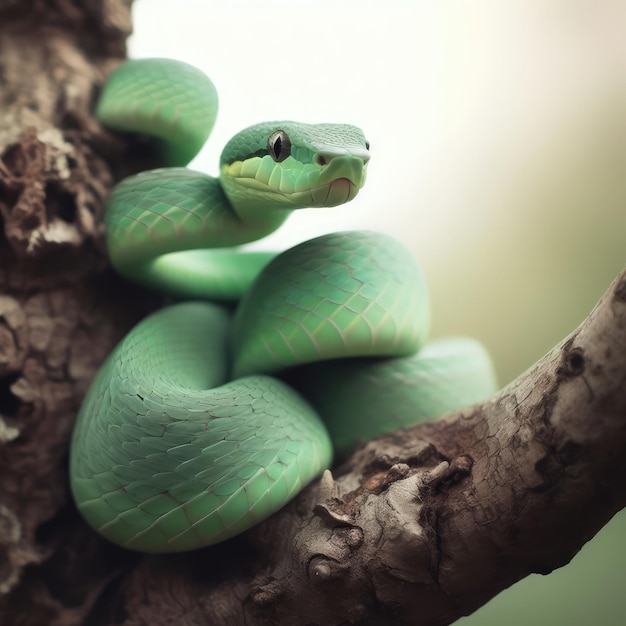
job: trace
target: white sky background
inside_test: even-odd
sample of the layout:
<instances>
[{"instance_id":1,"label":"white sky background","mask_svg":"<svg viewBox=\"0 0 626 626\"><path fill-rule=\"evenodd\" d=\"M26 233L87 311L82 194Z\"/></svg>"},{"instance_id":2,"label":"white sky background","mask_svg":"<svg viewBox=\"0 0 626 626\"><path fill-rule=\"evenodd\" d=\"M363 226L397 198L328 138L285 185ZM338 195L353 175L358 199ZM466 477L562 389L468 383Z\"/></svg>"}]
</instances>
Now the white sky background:
<instances>
[{"instance_id":1,"label":"white sky background","mask_svg":"<svg viewBox=\"0 0 626 626\"><path fill-rule=\"evenodd\" d=\"M308 122L347 122L362 127L372 146L366 186L352 203L342 207L296 211L278 232L261 244L263 248L280 249L316 235L335 230L368 228L386 231L404 242L424 265L432 290L435 333L468 333L485 340L500 365L514 353L513 373L520 371L565 334L560 312L546 326L536 303L565 277L557 272L581 272L554 264L554 232L563 226L556 207L571 205L571 198L550 198L540 190L548 174L553 181L575 179L590 168L584 160L595 121L618 77L626 76L625 5L621 0L405 0L321 0L304 2L281 0L135 0L131 57L166 56L188 61L210 74L220 93L220 110L214 132L191 167L215 174L222 145L239 129L262 120L293 119ZM613 277L609 275L592 296L590 305ZM507 348L514 328L520 345ZM516 281L512 295L502 289L510 280ZM546 212L554 213L552 224L544 224ZM563 232L573 239L584 234L567 231ZM538 336L538 345L523 337ZM526 204L519 202L528 193L531 197ZM580 162L567 162L578 154Z\"/></svg>"}]
</instances>

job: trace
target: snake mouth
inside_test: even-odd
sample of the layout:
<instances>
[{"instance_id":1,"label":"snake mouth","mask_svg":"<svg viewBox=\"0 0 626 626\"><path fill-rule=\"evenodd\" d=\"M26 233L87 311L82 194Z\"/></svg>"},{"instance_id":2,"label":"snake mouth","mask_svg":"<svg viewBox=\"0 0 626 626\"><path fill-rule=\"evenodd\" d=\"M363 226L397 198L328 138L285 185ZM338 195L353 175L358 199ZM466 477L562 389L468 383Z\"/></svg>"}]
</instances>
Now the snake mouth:
<instances>
[{"instance_id":1,"label":"snake mouth","mask_svg":"<svg viewBox=\"0 0 626 626\"><path fill-rule=\"evenodd\" d=\"M360 188L353 182L345 177L336 179L326 186L326 195L321 206L329 207L338 206L352 200L357 194Z\"/></svg>"},{"instance_id":2,"label":"snake mouth","mask_svg":"<svg viewBox=\"0 0 626 626\"><path fill-rule=\"evenodd\" d=\"M319 185L307 189L282 196L289 201L292 208L298 207L319 208L334 207L345 203L355 198L362 186L349 179L344 177L340 177Z\"/></svg>"},{"instance_id":3,"label":"snake mouth","mask_svg":"<svg viewBox=\"0 0 626 626\"><path fill-rule=\"evenodd\" d=\"M244 214L249 215L251 220L264 209L286 209L334 207L350 201L355 198L365 181L366 173L366 164L363 159L357 159L353 157L340 156L332 159L328 164L320 168L313 165L304 167L293 167L291 171L283 167L279 168L270 162L269 157L251 159L245 163L237 162L223 165L221 179L222 187L235 211L240 217Z\"/></svg>"},{"instance_id":4,"label":"snake mouth","mask_svg":"<svg viewBox=\"0 0 626 626\"><path fill-rule=\"evenodd\" d=\"M341 155L333 158L326 164L322 166L319 179L320 187L326 190L326 197L322 198L316 193L317 189L312 189L315 206L333 207L351 201L356 195L365 182L367 163L366 159L352 155Z\"/></svg>"}]
</instances>

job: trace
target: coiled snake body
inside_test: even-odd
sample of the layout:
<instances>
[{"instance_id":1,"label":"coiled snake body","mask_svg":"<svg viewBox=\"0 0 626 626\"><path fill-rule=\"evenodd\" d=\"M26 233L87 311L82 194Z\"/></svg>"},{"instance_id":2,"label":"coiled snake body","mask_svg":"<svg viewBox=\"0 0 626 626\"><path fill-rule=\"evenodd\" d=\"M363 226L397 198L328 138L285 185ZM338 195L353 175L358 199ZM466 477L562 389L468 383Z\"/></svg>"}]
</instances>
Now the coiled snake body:
<instances>
[{"instance_id":1,"label":"coiled snake body","mask_svg":"<svg viewBox=\"0 0 626 626\"><path fill-rule=\"evenodd\" d=\"M175 61L156 59L125 63L111 75L96 110L101 122L114 129L156 136L167 168L138 174L119 183L109 199L106 218L108 252L115 268L128 278L186 301L166 307L143 320L123 339L99 371L83 403L73 435L70 459L71 489L78 508L91 526L114 543L145 552L183 551L213 544L246 530L279 509L331 463L334 452L345 456L359 441L484 398L495 389L490 360L478 342L458 338L425 344L429 326L428 298L422 274L408 252L389 236L363 231L336 233L305 242L277 256L227 249L262 237L279 227L294 208L336 206L353 198L364 183L369 147L360 129L347 125L308 125L291 122L262 123L240 132L223 148L218 179L183 168L204 143L214 122L217 98L211 81L196 69ZM275 376L297 365L301 370L305 397ZM233 317L215 301L240 301Z\"/></svg>"}]
</instances>

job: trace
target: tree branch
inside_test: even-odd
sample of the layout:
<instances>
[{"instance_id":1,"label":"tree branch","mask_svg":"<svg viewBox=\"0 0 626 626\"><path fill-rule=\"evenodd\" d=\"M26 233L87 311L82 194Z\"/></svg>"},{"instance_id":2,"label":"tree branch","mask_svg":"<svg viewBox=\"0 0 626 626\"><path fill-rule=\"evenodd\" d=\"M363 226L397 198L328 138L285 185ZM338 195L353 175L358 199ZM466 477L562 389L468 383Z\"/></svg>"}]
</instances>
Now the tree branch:
<instances>
[{"instance_id":1,"label":"tree branch","mask_svg":"<svg viewBox=\"0 0 626 626\"><path fill-rule=\"evenodd\" d=\"M166 572L161 559L145 558L128 582L125 626L157 622L165 610L170 619L213 624L397 624L444 625L471 613L503 589L530 573L547 573L569 562L578 551L626 502L626 271L617 279L582 325L560 345L491 400L434 422L397 432L366 444L344 465L301 494L298 499L252 533L262 564L250 574L240 571L217 583L197 575L207 563L218 564L227 557L226 545L170 561Z\"/></svg>"}]
</instances>

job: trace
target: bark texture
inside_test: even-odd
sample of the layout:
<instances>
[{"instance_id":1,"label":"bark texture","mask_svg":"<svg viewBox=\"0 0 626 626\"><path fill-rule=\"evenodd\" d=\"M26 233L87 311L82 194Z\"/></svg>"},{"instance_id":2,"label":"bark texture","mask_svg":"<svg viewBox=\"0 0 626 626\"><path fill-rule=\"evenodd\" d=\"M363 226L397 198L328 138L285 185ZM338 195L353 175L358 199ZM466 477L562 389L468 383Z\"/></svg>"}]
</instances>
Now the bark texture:
<instances>
[{"instance_id":1,"label":"bark texture","mask_svg":"<svg viewBox=\"0 0 626 626\"><path fill-rule=\"evenodd\" d=\"M617 279L584 324L539 363L491 400L438 421L386 436L363 446L344 464L304 491L293 503L245 536L196 553L161 557L143 557L108 545L85 526L69 500L66 454L75 414L90 379L110 349L137 319L159 304L153 297L127 287L108 270L102 244L102 202L116 178L152 164L149 149L103 132L89 113L105 75L123 59L130 26L129 3L122 0L0 0L0 531L0 623L26 625L291 624L444 625L476 609L495 594L531 572L545 573L566 563L626 502L626 271Z\"/></svg>"},{"instance_id":2,"label":"bark texture","mask_svg":"<svg viewBox=\"0 0 626 626\"><path fill-rule=\"evenodd\" d=\"M68 499L67 466L68 441L78 405L96 369L120 337L150 307L109 272L102 244L102 204L115 178L127 168L125 141L103 132L91 115L91 107L106 74L125 57L125 42L131 28L129 3L119 0L0 1L0 550L0 622L8 624L80 623L111 572L90 559L99 546L88 537L85 541ZM114 173L111 163L123 164Z\"/></svg>"}]
</instances>

